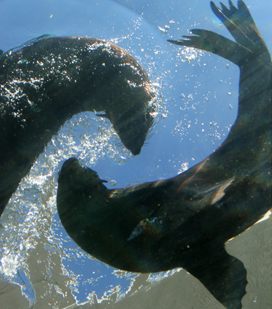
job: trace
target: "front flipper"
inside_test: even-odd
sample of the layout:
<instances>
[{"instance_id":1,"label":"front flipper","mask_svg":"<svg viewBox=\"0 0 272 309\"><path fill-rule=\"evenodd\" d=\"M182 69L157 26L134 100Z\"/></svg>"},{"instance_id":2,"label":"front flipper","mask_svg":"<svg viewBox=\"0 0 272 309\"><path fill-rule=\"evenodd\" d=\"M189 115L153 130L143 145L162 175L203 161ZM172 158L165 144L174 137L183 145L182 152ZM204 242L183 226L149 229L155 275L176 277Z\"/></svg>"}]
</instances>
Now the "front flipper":
<instances>
[{"instance_id":1,"label":"front flipper","mask_svg":"<svg viewBox=\"0 0 272 309\"><path fill-rule=\"evenodd\" d=\"M230 0L229 2L230 10L225 5L221 3L222 9L218 8L212 1L211 6L212 10L216 16L220 19L237 42L246 48L250 50L255 54L264 57L263 61L270 61L270 55L267 47L261 35L258 30L254 21L247 7L243 1L239 0L238 3L238 10Z\"/></svg>"},{"instance_id":2,"label":"front flipper","mask_svg":"<svg viewBox=\"0 0 272 309\"><path fill-rule=\"evenodd\" d=\"M183 36L184 40L167 40L172 44L191 47L196 48L210 52L220 56L230 61L239 66L241 61L247 53L252 53L244 47L222 36L211 31L204 30L198 29L194 29L190 31L196 36Z\"/></svg>"},{"instance_id":3,"label":"front flipper","mask_svg":"<svg viewBox=\"0 0 272 309\"><path fill-rule=\"evenodd\" d=\"M191 30L192 34L197 35L196 37L192 36L183 36L186 40L167 40L171 43L178 45L187 46L196 48L211 52L231 61L240 67L254 58L257 57L261 59L262 63L270 62L270 53L261 35L258 30L254 21L249 11L244 2L240 0L238 3L238 10L229 0L230 10L225 5L221 3L222 9L219 8L211 1L211 7L214 13L222 22L226 27L236 41L237 43L226 38L211 31L207 31L198 29Z\"/></svg>"}]
</instances>

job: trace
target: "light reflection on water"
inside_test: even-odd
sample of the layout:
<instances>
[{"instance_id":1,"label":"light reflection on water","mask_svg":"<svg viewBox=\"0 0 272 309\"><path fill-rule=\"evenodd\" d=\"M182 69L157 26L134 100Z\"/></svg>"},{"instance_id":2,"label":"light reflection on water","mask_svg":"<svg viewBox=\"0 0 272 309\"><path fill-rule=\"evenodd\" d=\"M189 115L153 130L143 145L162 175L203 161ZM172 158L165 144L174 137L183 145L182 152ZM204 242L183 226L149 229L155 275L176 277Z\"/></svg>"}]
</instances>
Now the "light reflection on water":
<instances>
[{"instance_id":1,"label":"light reflection on water","mask_svg":"<svg viewBox=\"0 0 272 309\"><path fill-rule=\"evenodd\" d=\"M116 270L96 260L78 248L70 239L60 224L56 209L57 176L63 162L72 156L80 158L84 163L95 169L98 162L112 160L118 165L133 159L130 154L120 145L119 141L108 122L91 114L80 114L69 121L47 146L44 152L35 163L30 173L21 183L6 209L0 221L3 227L0 231L0 278L20 286L22 294L26 296L29 303L46 309L49 303L53 308L72 308L71 304L107 304L121 299L126 295L132 295L139 291L148 290L153 283L173 275L177 275L179 270L149 275L139 275ZM159 121L159 129L172 122L171 134L185 140L192 127L199 127L198 135L192 137L193 143L198 139L209 140L216 147L227 135L230 127L218 125L214 119L204 122L204 132L200 113L195 116L194 112L202 108L202 115L205 111L204 104L214 99L214 92L202 92L204 86L200 83L195 86L196 92L180 89L177 104L183 113L180 122L172 121L168 111L168 103L175 104L175 99L168 94L162 97L161 109L158 118L164 114L164 119ZM142 64L146 64L145 69L162 90L169 89L174 91L170 78L167 85L162 83L175 72L169 70L167 61L168 52L161 43L167 39L167 35L175 26L171 23L171 30L165 26L173 19L160 23L164 37L158 42L156 37L149 36L142 38L147 31L144 16L132 15L134 27L127 27L127 33L117 36L112 36L111 41L121 46L128 45L127 49ZM176 65L175 78L180 74L180 83L192 83L201 79L201 73L198 77L182 71L179 63L183 63L193 71L193 67L200 67L203 71L208 61L202 61L203 52L185 48L184 50L176 49L175 56L171 61ZM176 169L176 174L196 163L191 161L189 157L167 159ZM223 70L223 78L216 80L224 89L216 93L221 98L223 92L229 92L230 84L237 84L238 76L228 80ZM233 105L235 115L237 91L232 89ZM158 170L166 163L160 158ZM182 29L178 34L187 34ZM180 22L174 25L181 28ZM188 152L185 148L182 153Z\"/></svg>"}]
</instances>

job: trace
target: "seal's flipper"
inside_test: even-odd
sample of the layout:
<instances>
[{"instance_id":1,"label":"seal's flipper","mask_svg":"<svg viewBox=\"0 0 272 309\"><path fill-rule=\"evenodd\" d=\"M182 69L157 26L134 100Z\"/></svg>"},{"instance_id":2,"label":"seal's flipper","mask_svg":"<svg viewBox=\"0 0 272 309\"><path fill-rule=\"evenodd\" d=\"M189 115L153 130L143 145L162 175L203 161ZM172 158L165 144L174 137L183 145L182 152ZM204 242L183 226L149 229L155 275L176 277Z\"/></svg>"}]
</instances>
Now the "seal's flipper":
<instances>
[{"instance_id":1,"label":"seal's flipper","mask_svg":"<svg viewBox=\"0 0 272 309\"><path fill-rule=\"evenodd\" d=\"M270 58L269 52L267 47L262 37L259 32L253 19L247 7L244 2L240 0L238 3L238 10L231 1L229 1L230 9L221 3L222 10L216 6L212 1L211 4L211 8L215 15L219 18L229 31L236 41L238 43L247 48L255 54L257 54L260 56L265 57L264 61L269 60Z\"/></svg>"},{"instance_id":2,"label":"seal's flipper","mask_svg":"<svg viewBox=\"0 0 272 309\"><path fill-rule=\"evenodd\" d=\"M254 21L249 11L243 1L238 1L238 8L235 8L231 1L229 1L230 9L223 5L221 10L211 1L212 10L223 23L235 39L235 42L228 39L211 31L196 29L191 31L194 36L184 36L184 40L169 40L169 42L174 44L193 47L208 51L227 59L239 66L240 70L239 97L239 102L238 117L229 135L228 142L241 136L242 132L250 132L257 129L265 124L269 125L271 121L271 61L270 54L264 41L258 30Z\"/></svg>"},{"instance_id":3,"label":"seal's flipper","mask_svg":"<svg viewBox=\"0 0 272 309\"><path fill-rule=\"evenodd\" d=\"M262 58L262 62L270 62L270 55L267 47L257 28L255 23L249 11L244 2L240 0L238 3L238 10L229 0L230 9L221 3L222 9L219 8L211 1L211 7L215 15L221 20L238 44L226 38L211 31L207 31L198 29L191 30L192 33L198 37L184 36L185 40L168 40L169 42L174 44L198 48L207 51L211 52L231 61L240 67L244 59L250 59L257 56Z\"/></svg>"},{"instance_id":4,"label":"seal's flipper","mask_svg":"<svg viewBox=\"0 0 272 309\"><path fill-rule=\"evenodd\" d=\"M184 40L167 40L171 43L177 45L192 47L207 51L207 52L211 52L228 60L239 66L242 60L249 51L241 45L238 44L222 36L211 31L199 29L194 29L190 32L196 36L183 36Z\"/></svg>"},{"instance_id":5,"label":"seal's flipper","mask_svg":"<svg viewBox=\"0 0 272 309\"><path fill-rule=\"evenodd\" d=\"M203 252L199 251L196 256L200 256L198 260L200 262L197 266L192 263L193 268L187 267L186 269L189 273L196 277L211 293L219 301L228 309L235 309L242 308L241 300L245 294L247 282L246 277L246 270L242 262L236 258L228 254L223 246L213 244L213 250L203 250Z\"/></svg>"}]
</instances>

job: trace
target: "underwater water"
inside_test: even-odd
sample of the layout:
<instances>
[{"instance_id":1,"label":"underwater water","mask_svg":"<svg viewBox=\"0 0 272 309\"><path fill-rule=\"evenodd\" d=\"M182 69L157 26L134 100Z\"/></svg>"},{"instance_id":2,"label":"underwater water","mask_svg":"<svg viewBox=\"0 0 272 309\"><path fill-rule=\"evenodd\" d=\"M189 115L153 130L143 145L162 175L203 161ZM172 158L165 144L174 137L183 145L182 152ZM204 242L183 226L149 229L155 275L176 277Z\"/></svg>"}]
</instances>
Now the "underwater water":
<instances>
[{"instance_id":1,"label":"underwater water","mask_svg":"<svg viewBox=\"0 0 272 309\"><path fill-rule=\"evenodd\" d=\"M38 158L27 177L23 179L0 219L0 308L86 308L92 305L96 308L166 308L223 308L199 282L185 271L178 269L158 274L142 275L121 271L110 267L86 254L68 237L59 220L56 208L56 195L58 174L64 161L74 155L98 173L101 178L107 180L109 188L117 188L148 181L172 177L198 163L215 150L225 139L237 115L237 103L239 76L239 69L228 61L211 54L188 48L181 48L168 44L167 39L177 39L186 34L193 28L209 29L230 38L228 33L213 14L208 1L120 1L54 0L29 1L1 0L0 5L1 16L0 25L0 49L6 51L40 35L49 34L60 36L86 36L108 40L125 49L135 57L147 72L158 93L156 122L139 156L133 157L123 146L107 120L96 117L94 113L77 114L65 124ZM253 227L227 244L227 251L244 261L248 274L247 294L242 301L245 308L270 308L272 303L271 296L271 217ZM256 2L249 0L247 4L268 47L272 52L271 26L271 4L268 0Z\"/></svg>"}]
</instances>

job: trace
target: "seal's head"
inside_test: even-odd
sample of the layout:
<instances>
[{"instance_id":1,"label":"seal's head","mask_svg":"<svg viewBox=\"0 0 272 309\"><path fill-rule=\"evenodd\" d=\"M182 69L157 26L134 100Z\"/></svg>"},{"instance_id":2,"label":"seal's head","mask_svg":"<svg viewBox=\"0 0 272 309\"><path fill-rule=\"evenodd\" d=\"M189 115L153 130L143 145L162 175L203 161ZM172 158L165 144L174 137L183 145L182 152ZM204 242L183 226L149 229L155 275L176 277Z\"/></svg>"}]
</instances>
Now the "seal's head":
<instances>
[{"instance_id":1,"label":"seal's head","mask_svg":"<svg viewBox=\"0 0 272 309\"><path fill-rule=\"evenodd\" d=\"M95 88L95 100L99 103L98 107L103 106L104 115L100 115L109 119L124 145L135 155L139 154L143 145L149 130L154 122L154 114L155 110L154 103L156 96L156 92L145 71L137 61L127 52L121 48L111 43L95 40L89 48L90 55L92 56L92 62L96 66L92 65L92 69L86 68L86 79L89 83L89 87Z\"/></svg>"},{"instance_id":2,"label":"seal's head","mask_svg":"<svg viewBox=\"0 0 272 309\"><path fill-rule=\"evenodd\" d=\"M86 230L86 223L88 226L88 216L95 218L95 213L107 205L106 200L108 197L108 189L103 185L104 181L100 179L96 172L82 165L80 161L73 157L64 162L58 178L58 183L57 204L59 216L64 227L67 231L71 232L71 237L76 239L80 242L83 241L84 230Z\"/></svg>"},{"instance_id":3,"label":"seal's head","mask_svg":"<svg viewBox=\"0 0 272 309\"><path fill-rule=\"evenodd\" d=\"M125 75L122 71L119 78L115 79L114 84L119 90L112 99L114 102L118 103L116 108L110 109L106 112L108 117L112 123L121 140L125 147L131 151L133 155L138 155L146 139L146 137L154 121L154 112L155 108L152 104L155 96L147 76L145 72L142 70L140 75L128 76L127 71ZM125 70L129 70L132 68L128 68ZM121 76L126 75L126 77Z\"/></svg>"}]
</instances>

